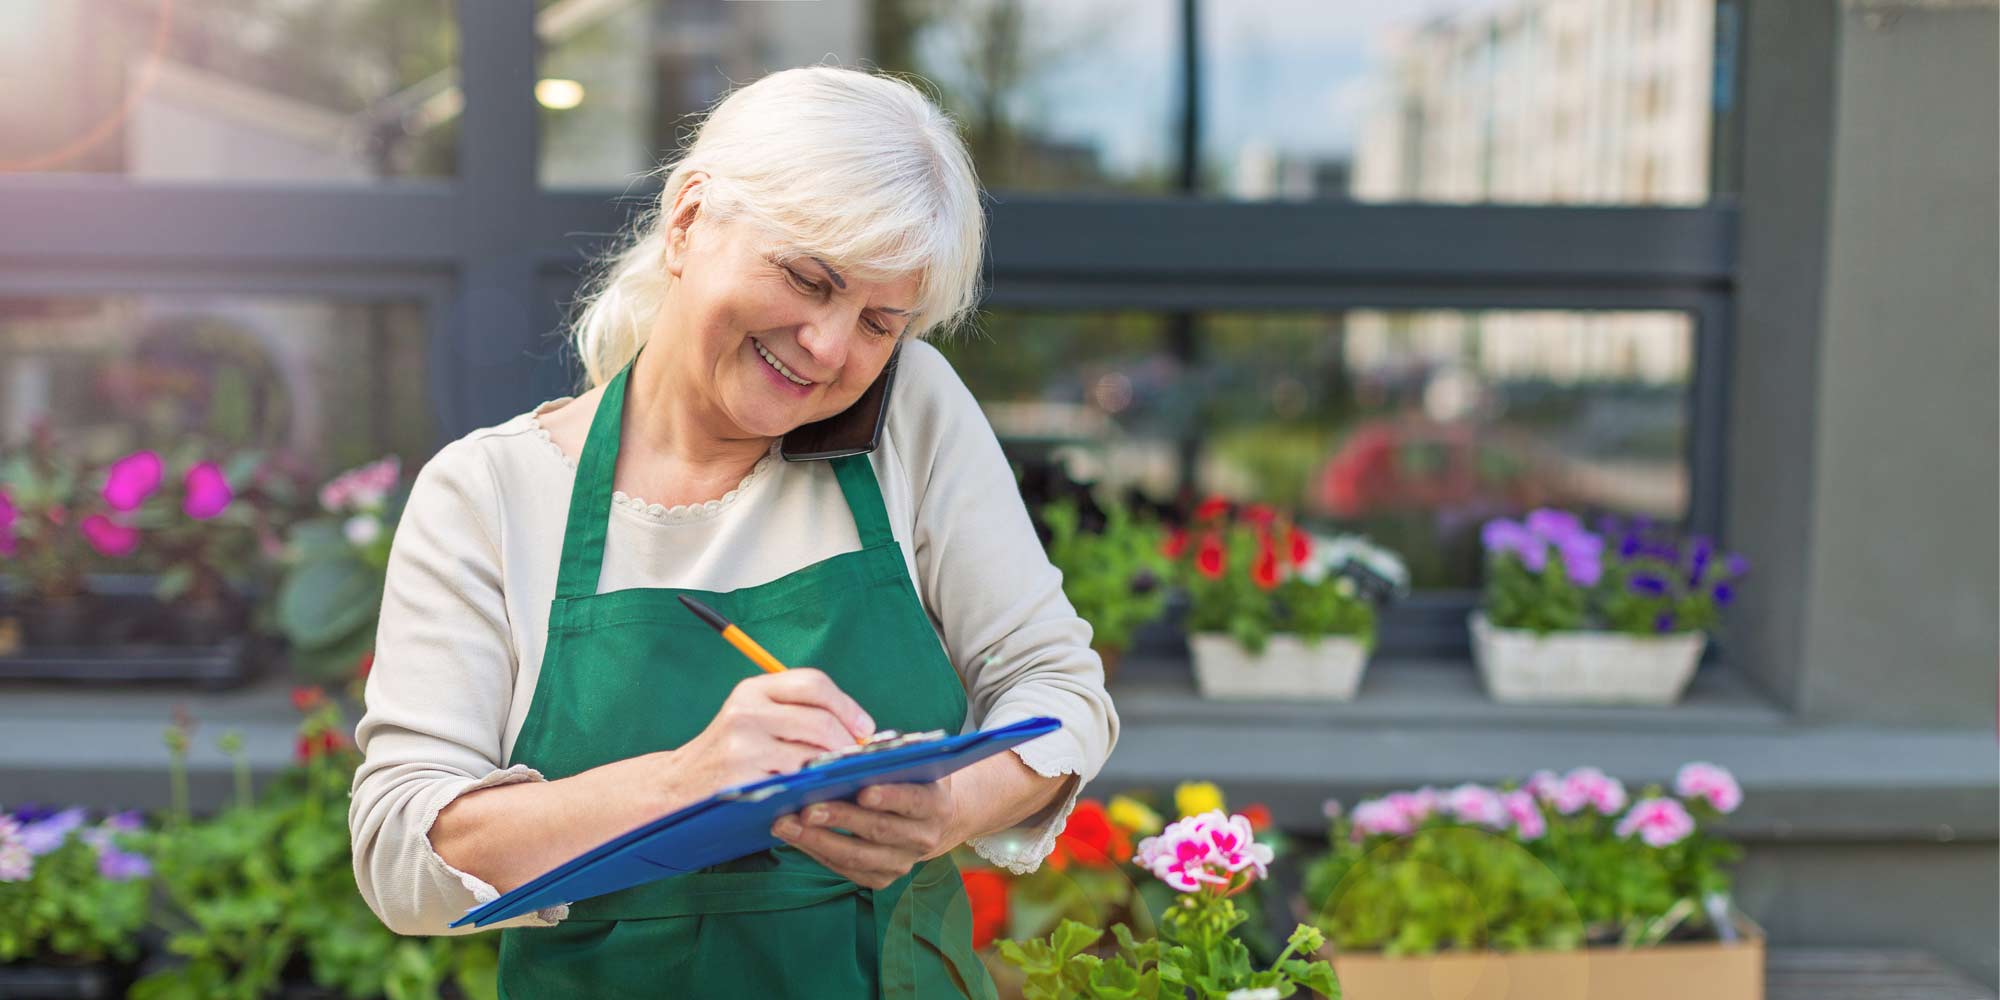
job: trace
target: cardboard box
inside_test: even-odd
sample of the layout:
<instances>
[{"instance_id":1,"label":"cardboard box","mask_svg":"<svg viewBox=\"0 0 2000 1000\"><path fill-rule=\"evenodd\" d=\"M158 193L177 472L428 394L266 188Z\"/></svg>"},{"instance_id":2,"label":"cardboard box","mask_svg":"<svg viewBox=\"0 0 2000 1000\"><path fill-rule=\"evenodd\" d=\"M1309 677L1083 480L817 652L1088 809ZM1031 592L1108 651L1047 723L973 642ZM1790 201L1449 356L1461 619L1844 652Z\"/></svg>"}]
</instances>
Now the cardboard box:
<instances>
[{"instance_id":1,"label":"cardboard box","mask_svg":"<svg viewBox=\"0 0 2000 1000\"><path fill-rule=\"evenodd\" d=\"M1737 942L1670 943L1643 949L1594 948L1581 950L1504 953L1444 953L1430 956L1386 957L1378 953L1323 953L1332 959L1345 1000L1764 1000L1765 935L1760 927L1740 915L1735 919L1743 937Z\"/></svg>"}]
</instances>

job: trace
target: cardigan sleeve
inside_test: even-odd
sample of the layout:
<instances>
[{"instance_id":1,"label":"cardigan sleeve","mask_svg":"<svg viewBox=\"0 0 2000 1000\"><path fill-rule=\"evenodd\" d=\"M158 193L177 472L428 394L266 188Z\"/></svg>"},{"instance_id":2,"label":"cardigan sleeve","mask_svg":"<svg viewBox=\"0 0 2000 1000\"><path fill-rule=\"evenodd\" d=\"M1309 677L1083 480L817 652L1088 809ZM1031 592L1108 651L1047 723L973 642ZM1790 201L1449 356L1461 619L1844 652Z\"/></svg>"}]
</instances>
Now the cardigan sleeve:
<instances>
[{"instance_id":1,"label":"cardigan sleeve","mask_svg":"<svg viewBox=\"0 0 2000 1000\"><path fill-rule=\"evenodd\" d=\"M1061 573L1048 560L1034 530L1007 459L975 399L944 358L926 343L906 344L891 425L914 501L913 555L920 594L967 689L973 724L985 729L1040 715L1058 718L1061 729L1018 746L1014 752L1039 775L1072 776L1058 802L1015 829L973 839L970 846L985 859L1016 873L1032 872L1049 853L1083 786L1096 776L1117 740L1119 720L1106 688L1101 660L1091 646L1091 626L1077 615L1063 592Z\"/></svg>"},{"instance_id":2,"label":"cardigan sleeve","mask_svg":"<svg viewBox=\"0 0 2000 1000\"><path fill-rule=\"evenodd\" d=\"M443 861L428 838L438 813L455 798L477 788L544 778L527 766L501 767L502 736L511 701L517 667L502 594L494 478L476 442L461 440L443 448L418 474L394 536L377 636L376 655L365 686L366 711L354 736L364 758L353 779L349 818L354 873L361 896L390 929L405 935L453 935L507 927L551 925L568 914L564 905L476 929L446 927L472 907L499 897L494 886Z\"/></svg>"}]
</instances>

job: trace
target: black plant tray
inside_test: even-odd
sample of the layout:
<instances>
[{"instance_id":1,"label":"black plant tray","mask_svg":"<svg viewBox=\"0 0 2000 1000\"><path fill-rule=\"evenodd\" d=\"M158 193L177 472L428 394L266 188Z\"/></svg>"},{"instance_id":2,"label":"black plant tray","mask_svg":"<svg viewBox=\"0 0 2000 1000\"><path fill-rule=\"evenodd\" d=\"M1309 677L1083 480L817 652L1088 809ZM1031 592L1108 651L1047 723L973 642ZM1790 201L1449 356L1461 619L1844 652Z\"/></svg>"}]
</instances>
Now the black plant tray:
<instances>
[{"instance_id":1,"label":"black plant tray","mask_svg":"<svg viewBox=\"0 0 2000 1000\"><path fill-rule=\"evenodd\" d=\"M216 690L238 686L254 678L270 653L263 643L251 637L235 637L213 645L136 644L82 647L25 647L0 658L0 681L35 681L121 684L156 682L191 684L205 689ZM11 996L0 990L0 997Z\"/></svg>"},{"instance_id":2,"label":"black plant tray","mask_svg":"<svg viewBox=\"0 0 2000 1000\"><path fill-rule=\"evenodd\" d=\"M108 1000L124 996L132 979L129 968L115 965L42 965L27 963L0 964L0 996L13 1000Z\"/></svg>"}]
</instances>

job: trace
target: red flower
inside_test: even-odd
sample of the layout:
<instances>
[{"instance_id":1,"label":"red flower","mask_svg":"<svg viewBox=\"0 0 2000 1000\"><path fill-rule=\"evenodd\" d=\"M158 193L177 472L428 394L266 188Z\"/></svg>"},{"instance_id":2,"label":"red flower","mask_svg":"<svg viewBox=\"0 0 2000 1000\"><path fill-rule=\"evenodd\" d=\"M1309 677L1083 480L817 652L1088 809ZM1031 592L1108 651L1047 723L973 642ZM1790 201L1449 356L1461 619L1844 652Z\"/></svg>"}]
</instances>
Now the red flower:
<instances>
[{"instance_id":1,"label":"red flower","mask_svg":"<svg viewBox=\"0 0 2000 1000\"><path fill-rule=\"evenodd\" d=\"M1167 558L1177 560L1182 556L1186 549L1188 542L1188 533L1183 529L1176 529L1163 540L1162 547L1162 552Z\"/></svg>"},{"instance_id":2,"label":"red flower","mask_svg":"<svg viewBox=\"0 0 2000 1000\"><path fill-rule=\"evenodd\" d=\"M1250 504L1243 512L1243 518L1261 529L1267 529L1276 521L1277 513L1275 509L1268 505L1262 504Z\"/></svg>"},{"instance_id":3,"label":"red flower","mask_svg":"<svg viewBox=\"0 0 2000 1000\"><path fill-rule=\"evenodd\" d=\"M1204 576L1210 579L1219 579L1224 571L1225 555L1220 536L1212 531L1203 536L1196 558L1196 568Z\"/></svg>"},{"instance_id":4,"label":"red flower","mask_svg":"<svg viewBox=\"0 0 2000 1000\"><path fill-rule=\"evenodd\" d=\"M291 700L296 710L302 713L309 712L319 707L325 703L325 695L323 689L318 686L300 686L293 689L291 693Z\"/></svg>"},{"instance_id":5,"label":"red flower","mask_svg":"<svg viewBox=\"0 0 2000 1000\"><path fill-rule=\"evenodd\" d=\"M1267 807L1260 803L1255 803L1243 808L1240 812L1250 823L1253 833L1263 831L1269 828L1272 822L1271 816Z\"/></svg>"},{"instance_id":6,"label":"red flower","mask_svg":"<svg viewBox=\"0 0 2000 1000\"><path fill-rule=\"evenodd\" d=\"M1279 581L1279 565L1275 548L1266 537L1260 545L1259 553L1251 568L1251 579L1259 588L1267 590L1275 588Z\"/></svg>"},{"instance_id":7,"label":"red flower","mask_svg":"<svg viewBox=\"0 0 2000 1000\"><path fill-rule=\"evenodd\" d=\"M332 754L342 749L347 745L344 737L336 730L330 728L320 732L317 736L303 735L298 739L295 749L295 760L301 764L308 763L314 758L322 754Z\"/></svg>"},{"instance_id":8,"label":"red flower","mask_svg":"<svg viewBox=\"0 0 2000 1000\"><path fill-rule=\"evenodd\" d=\"M972 918L972 944L975 949L982 949L988 946L1006 926L1009 913L1009 880L999 872L986 869L975 869L962 873Z\"/></svg>"},{"instance_id":9,"label":"red flower","mask_svg":"<svg viewBox=\"0 0 2000 1000\"><path fill-rule=\"evenodd\" d=\"M1290 559L1293 566L1302 566L1309 560L1312 548L1310 536L1305 532L1294 526L1290 529L1289 536Z\"/></svg>"},{"instance_id":10,"label":"red flower","mask_svg":"<svg viewBox=\"0 0 2000 1000\"><path fill-rule=\"evenodd\" d=\"M1194 518L1199 521L1223 517L1228 513L1230 505L1227 499L1219 495L1212 495L1201 503L1194 512Z\"/></svg>"},{"instance_id":11,"label":"red flower","mask_svg":"<svg viewBox=\"0 0 2000 1000\"><path fill-rule=\"evenodd\" d=\"M1110 868L1132 853L1129 838L1125 831L1111 823L1102 804L1095 800L1080 800L1067 818L1064 828L1058 835L1057 848L1065 856L1064 863L1072 858L1087 868Z\"/></svg>"}]
</instances>

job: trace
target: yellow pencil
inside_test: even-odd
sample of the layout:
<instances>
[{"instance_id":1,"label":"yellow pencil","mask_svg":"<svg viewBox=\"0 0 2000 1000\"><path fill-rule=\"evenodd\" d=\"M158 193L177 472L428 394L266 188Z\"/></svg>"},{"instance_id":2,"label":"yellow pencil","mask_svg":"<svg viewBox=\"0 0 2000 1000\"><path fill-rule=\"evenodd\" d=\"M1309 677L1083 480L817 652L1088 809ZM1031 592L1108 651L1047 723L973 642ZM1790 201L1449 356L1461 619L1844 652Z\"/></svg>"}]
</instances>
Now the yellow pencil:
<instances>
[{"instance_id":1,"label":"yellow pencil","mask_svg":"<svg viewBox=\"0 0 2000 1000\"><path fill-rule=\"evenodd\" d=\"M767 673L778 673L786 670L785 665L738 627L701 602L685 595L679 595L679 600L698 617L716 630L728 642ZM864 745L869 741L866 737L857 738L857 744Z\"/></svg>"}]
</instances>

